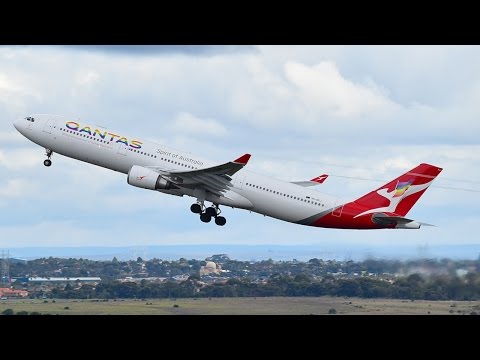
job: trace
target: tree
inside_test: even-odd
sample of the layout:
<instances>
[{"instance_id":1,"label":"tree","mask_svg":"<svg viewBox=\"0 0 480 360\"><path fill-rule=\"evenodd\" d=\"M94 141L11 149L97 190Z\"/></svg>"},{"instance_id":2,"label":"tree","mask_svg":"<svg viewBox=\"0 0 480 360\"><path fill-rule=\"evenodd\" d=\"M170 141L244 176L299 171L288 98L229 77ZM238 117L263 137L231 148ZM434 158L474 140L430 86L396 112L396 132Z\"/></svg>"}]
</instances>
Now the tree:
<instances>
[{"instance_id":1,"label":"tree","mask_svg":"<svg viewBox=\"0 0 480 360\"><path fill-rule=\"evenodd\" d=\"M417 286L421 286L424 282L424 280L420 274L415 273L408 276L407 281L410 285Z\"/></svg>"},{"instance_id":2,"label":"tree","mask_svg":"<svg viewBox=\"0 0 480 360\"><path fill-rule=\"evenodd\" d=\"M64 291L72 291L73 289L72 285L69 283L67 283L64 289Z\"/></svg>"},{"instance_id":3,"label":"tree","mask_svg":"<svg viewBox=\"0 0 480 360\"><path fill-rule=\"evenodd\" d=\"M132 298L136 296L137 288L137 284L135 283L130 282L126 282L124 283L120 283L116 285L114 289L115 295L119 297L120 298Z\"/></svg>"},{"instance_id":4,"label":"tree","mask_svg":"<svg viewBox=\"0 0 480 360\"><path fill-rule=\"evenodd\" d=\"M305 282L309 283L311 281L307 274L302 273L297 275L296 275L294 279L295 282Z\"/></svg>"},{"instance_id":5,"label":"tree","mask_svg":"<svg viewBox=\"0 0 480 360\"><path fill-rule=\"evenodd\" d=\"M13 310L14 309L9 309L11 308L4 310L2 313L2 315L13 315L15 314Z\"/></svg>"},{"instance_id":6,"label":"tree","mask_svg":"<svg viewBox=\"0 0 480 360\"><path fill-rule=\"evenodd\" d=\"M201 280L199 274L193 273L195 274L191 274L188 279L189 280L195 281L199 281Z\"/></svg>"},{"instance_id":7,"label":"tree","mask_svg":"<svg viewBox=\"0 0 480 360\"><path fill-rule=\"evenodd\" d=\"M340 280L338 285L337 292L337 296L346 296L351 297L360 296L364 295L361 287L358 281L354 280Z\"/></svg>"},{"instance_id":8,"label":"tree","mask_svg":"<svg viewBox=\"0 0 480 360\"><path fill-rule=\"evenodd\" d=\"M410 293L410 297L413 299L420 299L424 297L424 291L423 286L425 282L421 275L415 273L410 275L409 275L406 280Z\"/></svg>"}]
</instances>

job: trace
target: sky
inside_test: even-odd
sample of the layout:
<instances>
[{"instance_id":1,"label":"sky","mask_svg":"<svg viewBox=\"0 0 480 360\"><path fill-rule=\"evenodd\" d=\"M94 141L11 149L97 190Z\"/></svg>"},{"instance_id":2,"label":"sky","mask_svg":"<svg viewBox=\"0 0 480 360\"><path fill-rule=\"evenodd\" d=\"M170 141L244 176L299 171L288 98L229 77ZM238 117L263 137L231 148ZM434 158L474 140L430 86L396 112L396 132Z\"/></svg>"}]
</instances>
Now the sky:
<instances>
[{"instance_id":1,"label":"sky","mask_svg":"<svg viewBox=\"0 0 480 360\"><path fill-rule=\"evenodd\" d=\"M0 248L47 247L233 244L253 245L260 244L334 246L345 248L363 245L372 251L390 246L406 246L413 249L449 245L480 244L476 231L480 222L480 46L135 46L38 46L0 46ZM324 173L331 176L315 190L347 199L359 197L425 161L445 169L408 214L410 218L436 225L415 230L386 230L364 231L315 228L292 224L239 209L222 208L228 223L223 227L203 223L189 210L194 198L180 198L129 186L124 175L55 154L52 168L43 167L44 150L16 132L12 124L15 119L36 113L60 114L193 153L223 164L247 152L253 155L247 166L250 170L289 181L307 180Z\"/></svg>"}]
</instances>

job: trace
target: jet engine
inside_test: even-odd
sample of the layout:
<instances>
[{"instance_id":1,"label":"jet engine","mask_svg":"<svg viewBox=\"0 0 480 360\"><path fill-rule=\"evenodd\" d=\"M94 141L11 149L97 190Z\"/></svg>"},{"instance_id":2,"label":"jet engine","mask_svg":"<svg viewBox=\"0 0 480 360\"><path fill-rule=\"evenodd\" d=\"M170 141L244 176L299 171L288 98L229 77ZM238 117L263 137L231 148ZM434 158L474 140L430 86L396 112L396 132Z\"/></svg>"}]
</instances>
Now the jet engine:
<instances>
[{"instance_id":1,"label":"jet engine","mask_svg":"<svg viewBox=\"0 0 480 360\"><path fill-rule=\"evenodd\" d=\"M160 190L179 189L174 184L162 177L159 173L147 168L137 165L133 165L128 174L127 181L130 185L141 188L153 190Z\"/></svg>"}]
</instances>

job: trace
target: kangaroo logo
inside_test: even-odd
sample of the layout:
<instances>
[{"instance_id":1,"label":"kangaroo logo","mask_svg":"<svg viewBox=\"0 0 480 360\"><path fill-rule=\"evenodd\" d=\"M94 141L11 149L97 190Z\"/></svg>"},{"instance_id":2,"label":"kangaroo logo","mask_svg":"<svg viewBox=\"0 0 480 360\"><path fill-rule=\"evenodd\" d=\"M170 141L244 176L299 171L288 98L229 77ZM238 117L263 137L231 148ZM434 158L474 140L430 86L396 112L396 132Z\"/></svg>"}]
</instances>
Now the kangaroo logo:
<instances>
[{"instance_id":1,"label":"kangaroo logo","mask_svg":"<svg viewBox=\"0 0 480 360\"><path fill-rule=\"evenodd\" d=\"M353 217L355 218L367 214L379 212L386 212L395 213L397 207L400 202L406 197L413 194L423 190L427 188L433 181L420 185L411 185L414 181L413 179L406 182L398 182L394 190L389 193L387 188L383 188L377 191L377 194L385 198L390 201L389 205L385 207L376 208L368 210L357 215Z\"/></svg>"}]
</instances>

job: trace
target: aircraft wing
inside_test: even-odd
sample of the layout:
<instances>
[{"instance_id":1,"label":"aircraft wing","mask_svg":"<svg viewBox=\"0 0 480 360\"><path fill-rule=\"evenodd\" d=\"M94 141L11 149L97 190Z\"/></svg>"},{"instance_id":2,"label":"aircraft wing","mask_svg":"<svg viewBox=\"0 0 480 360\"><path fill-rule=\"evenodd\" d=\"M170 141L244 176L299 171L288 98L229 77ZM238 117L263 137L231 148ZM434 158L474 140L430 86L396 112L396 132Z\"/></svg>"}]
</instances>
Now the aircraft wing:
<instances>
[{"instance_id":1,"label":"aircraft wing","mask_svg":"<svg viewBox=\"0 0 480 360\"><path fill-rule=\"evenodd\" d=\"M176 171L167 172L157 167L148 167L159 172L162 176L178 186L194 189L200 187L218 196L222 196L222 193L229 189L232 186L231 181L233 175L247 164L251 156L250 154L244 154L244 155L233 161L212 167L194 170Z\"/></svg>"},{"instance_id":2,"label":"aircraft wing","mask_svg":"<svg viewBox=\"0 0 480 360\"><path fill-rule=\"evenodd\" d=\"M319 176L312 179L308 181L291 182L294 184L304 187L317 186L315 185L322 184L328 177L328 175L327 174L323 174Z\"/></svg>"}]
</instances>

